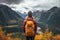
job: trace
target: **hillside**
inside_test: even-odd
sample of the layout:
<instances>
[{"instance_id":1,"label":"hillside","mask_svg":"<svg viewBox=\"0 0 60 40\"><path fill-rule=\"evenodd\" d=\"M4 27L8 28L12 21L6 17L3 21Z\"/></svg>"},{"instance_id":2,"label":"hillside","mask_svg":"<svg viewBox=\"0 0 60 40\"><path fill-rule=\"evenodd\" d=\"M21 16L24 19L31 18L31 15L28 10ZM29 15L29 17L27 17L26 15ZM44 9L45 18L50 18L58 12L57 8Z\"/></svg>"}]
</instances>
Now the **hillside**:
<instances>
[{"instance_id":1,"label":"hillside","mask_svg":"<svg viewBox=\"0 0 60 40\"><path fill-rule=\"evenodd\" d=\"M52 7L52 8L48 10L41 14L39 21L40 23L38 24L42 24L44 27L47 23L49 25L49 29L53 31L53 32L58 34L59 33L60 35L60 29L59 31L60 27L60 8L58 7Z\"/></svg>"},{"instance_id":2,"label":"hillside","mask_svg":"<svg viewBox=\"0 0 60 40\"><path fill-rule=\"evenodd\" d=\"M9 7L5 5L0 5L0 23L2 24L3 28L3 30L6 30L8 34L8 32L14 32L12 31L17 32L19 28L20 32L22 30L21 27L23 23L23 18L18 14L16 14L18 13L14 11Z\"/></svg>"}]
</instances>

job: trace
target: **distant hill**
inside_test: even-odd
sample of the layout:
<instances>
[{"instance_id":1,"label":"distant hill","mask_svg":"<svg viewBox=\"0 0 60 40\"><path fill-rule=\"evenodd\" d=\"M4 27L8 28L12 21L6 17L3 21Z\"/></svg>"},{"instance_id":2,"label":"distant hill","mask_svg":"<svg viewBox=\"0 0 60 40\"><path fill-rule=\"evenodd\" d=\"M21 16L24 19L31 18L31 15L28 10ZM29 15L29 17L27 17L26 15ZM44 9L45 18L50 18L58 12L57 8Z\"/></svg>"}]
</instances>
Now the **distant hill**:
<instances>
[{"instance_id":1,"label":"distant hill","mask_svg":"<svg viewBox=\"0 0 60 40\"><path fill-rule=\"evenodd\" d=\"M19 11L16 12L19 14L24 20L27 15L24 11L24 13L20 13Z\"/></svg>"},{"instance_id":2,"label":"distant hill","mask_svg":"<svg viewBox=\"0 0 60 40\"><path fill-rule=\"evenodd\" d=\"M21 31L21 27L23 23L23 18L17 12L13 11L11 8L5 5L0 5L0 22L2 25L3 26L3 31L5 28L8 32L13 32L13 30L17 32L18 28L20 28L20 31ZM13 25L18 25L18 26L13 26ZM18 28L15 27L18 27ZM9 28L11 28L9 29ZM10 27L9 27L10 26ZM7 28L7 29L6 29ZM10 31L11 30L11 31Z\"/></svg>"},{"instance_id":3,"label":"distant hill","mask_svg":"<svg viewBox=\"0 0 60 40\"><path fill-rule=\"evenodd\" d=\"M58 7L54 7L41 14L39 21L41 23L45 26L44 24L48 24L49 25L49 29L53 31L55 33L59 33L60 35L60 8Z\"/></svg>"},{"instance_id":4,"label":"distant hill","mask_svg":"<svg viewBox=\"0 0 60 40\"><path fill-rule=\"evenodd\" d=\"M33 16L37 23L40 18L41 14L42 13L38 10L35 11L34 10L32 14Z\"/></svg>"}]
</instances>

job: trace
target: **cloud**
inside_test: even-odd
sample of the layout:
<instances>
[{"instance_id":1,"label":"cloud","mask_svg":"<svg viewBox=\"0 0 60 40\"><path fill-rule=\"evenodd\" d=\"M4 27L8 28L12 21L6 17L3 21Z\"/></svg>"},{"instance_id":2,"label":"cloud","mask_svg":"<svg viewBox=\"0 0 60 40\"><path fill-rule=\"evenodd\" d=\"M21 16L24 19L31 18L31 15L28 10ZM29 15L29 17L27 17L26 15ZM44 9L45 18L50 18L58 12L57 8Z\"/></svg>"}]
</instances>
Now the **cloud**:
<instances>
[{"instance_id":1,"label":"cloud","mask_svg":"<svg viewBox=\"0 0 60 40\"><path fill-rule=\"evenodd\" d=\"M37 0L34 2L37 4L31 7L34 9L46 10L47 8L47 10L54 6L60 7L60 0Z\"/></svg>"},{"instance_id":2,"label":"cloud","mask_svg":"<svg viewBox=\"0 0 60 40\"><path fill-rule=\"evenodd\" d=\"M21 8L25 8L23 10L27 9L27 11L30 10L48 10L54 6L60 7L60 0L24 0L26 1L22 4ZM21 5L21 4L20 3L20 5Z\"/></svg>"},{"instance_id":3,"label":"cloud","mask_svg":"<svg viewBox=\"0 0 60 40\"><path fill-rule=\"evenodd\" d=\"M0 0L0 3L12 4L8 6L10 6L10 7L16 10L24 12L26 11L26 12L30 10L47 10L53 7L54 6L60 7L60 0Z\"/></svg>"},{"instance_id":4,"label":"cloud","mask_svg":"<svg viewBox=\"0 0 60 40\"><path fill-rule=\"evenodd\" d=\"M24 0L0 0L0 3L12 4L18 4L22 2Z\"/></svg>"}]
</instances>

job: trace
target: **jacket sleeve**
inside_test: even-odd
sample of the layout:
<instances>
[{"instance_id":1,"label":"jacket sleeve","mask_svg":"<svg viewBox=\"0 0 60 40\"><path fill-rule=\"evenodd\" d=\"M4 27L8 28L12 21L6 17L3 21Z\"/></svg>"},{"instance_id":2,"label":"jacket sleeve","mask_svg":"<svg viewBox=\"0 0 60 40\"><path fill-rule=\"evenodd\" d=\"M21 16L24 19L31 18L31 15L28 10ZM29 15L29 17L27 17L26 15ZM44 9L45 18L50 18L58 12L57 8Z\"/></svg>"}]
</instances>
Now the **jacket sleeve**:
<instances>
[{"instance_id":1,"label":"jacket sleeve","mask_svg":"<svg viewBox=\"0 0 60 40\"><path fill-rule=\"evenodd\" d=\"M35 28L35 34L37 30L37 24L34 20Z\"/></svg>"},{"instance_id":2,"label":"jacket sleeve","mask_svg":"<svg viewBox=\"0 0 60 40\"><path fill-rule=\"evenodd\" d=\"M28 17L27 15L23 23L23 30L25 34L25 29L26 21Z\"/></svg>"},{"instance_id":3,"label":"jacket sleeve","mask_svg":"<svg viewBox=\"0 0 60 40\"><path fill-rule=\"evenodd\" d=\"M23 30L25 34L25 29L26 21L24 21L23 26Z\"/></svg>"}]
</instances>

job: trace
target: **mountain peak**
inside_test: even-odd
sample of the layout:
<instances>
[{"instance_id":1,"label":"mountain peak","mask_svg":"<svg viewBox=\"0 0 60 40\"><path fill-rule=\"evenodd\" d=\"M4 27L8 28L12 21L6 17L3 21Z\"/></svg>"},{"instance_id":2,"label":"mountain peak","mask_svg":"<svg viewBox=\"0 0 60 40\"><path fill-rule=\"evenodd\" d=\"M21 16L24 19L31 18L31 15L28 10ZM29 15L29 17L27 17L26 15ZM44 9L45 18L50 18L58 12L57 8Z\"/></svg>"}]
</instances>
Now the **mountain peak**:
<instances>
[{"instance_id":1,"label":"mountain peak","mask_svg":"<svg viewBox=\"0 0 60 40\"><path fill-rule=\"evenodd\" d=\"M53 7L52 8L52 9L56 9L59 8L55 6Z\"/></svg>"},{"instance_id":2,"label":"mountain peak","mask_svg":"<svg viewBox=\"0 0 60 40\"><path fill-rule=\"evenodd\" d=\"M0 8L7 9L7 8L12 9L6 5L4 5L0 4Z\"/></svg>"},{"instance_id":3,"label":"mountain peak","mask_svg":"<svg viewBox=\"0 0 60 40\"><path fill-rule=\"evenodd\" d=\"M53 7L47 11L51 12L49 11L53 12L59 8L55 6Z\"/></svg>"}]
</instances>

